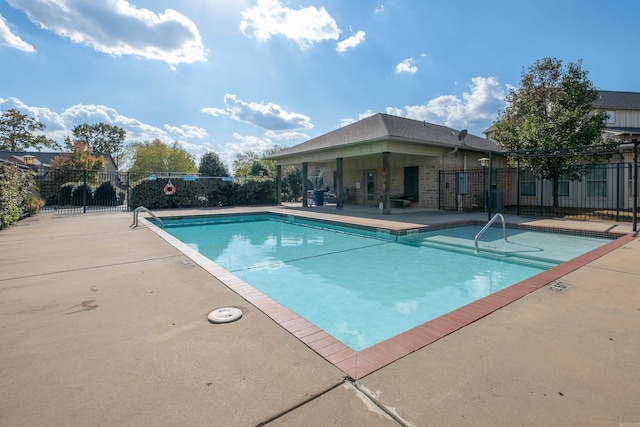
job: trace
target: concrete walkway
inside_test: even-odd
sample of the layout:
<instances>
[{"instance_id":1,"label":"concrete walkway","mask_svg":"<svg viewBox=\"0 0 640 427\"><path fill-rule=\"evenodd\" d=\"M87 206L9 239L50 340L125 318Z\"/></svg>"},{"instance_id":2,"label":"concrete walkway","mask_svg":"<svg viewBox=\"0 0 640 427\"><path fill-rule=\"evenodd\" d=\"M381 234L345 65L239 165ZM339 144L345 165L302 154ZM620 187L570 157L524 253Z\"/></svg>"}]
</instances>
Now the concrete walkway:
<instances>
[{"instance_id":1,"label":"concrete walkway","mask_svg":"<svg viewBox=\"0 0 640 427\"><path fill-rule=\"evenodd\" d=\"M38 215L0 233L0 426L178 425L237 426L312 426L549 425L640 426L640 240L636 239L562 278L569 287L563 292L541 289L353 383L344 378L344 374L145 226L131 230L131 213L98 213L83 215ZM389 225L398 222L422 225L470 217L461 214L445 215L441 212L398 212L382 217L375 211L320 209L304 209L303 214L331 218L337 214L354 222ZM225 306L240 307L244 313L242 320L224 325L211 325L205 317L213 309ZM561 226L630 232L630 224L562 222ZM510 218L515 222L533 222L522 218ZM556 220L534 222L557 225Z\"/></svg>"}]
</instances>

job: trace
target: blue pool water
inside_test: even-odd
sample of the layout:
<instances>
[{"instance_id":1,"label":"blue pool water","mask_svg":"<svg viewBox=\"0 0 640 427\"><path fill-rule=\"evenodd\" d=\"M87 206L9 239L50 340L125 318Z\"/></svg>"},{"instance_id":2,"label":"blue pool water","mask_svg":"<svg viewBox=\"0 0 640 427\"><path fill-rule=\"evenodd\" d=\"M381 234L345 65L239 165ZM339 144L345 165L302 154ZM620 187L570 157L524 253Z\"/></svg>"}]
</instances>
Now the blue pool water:
<instances>
[{"instance_id":1,"label":"blue pool water","mask_svg":"<svg viewBox=\"0 0 640 427\"><path fill-rule=\"evenodd\" d=\"M473 226L396 236L384 230L368 231L295 219L292 223L285 217L255 215L220 219L198 219L164 220L164 230L355 350L361 350L534 275L552 266L606 243L607 239L532 232L523 230L509 230L509 243L503 242L501 229L492 227L482 236L478 256L473 252L474 236L482 226Z\"/></svg>"}]
</instances>

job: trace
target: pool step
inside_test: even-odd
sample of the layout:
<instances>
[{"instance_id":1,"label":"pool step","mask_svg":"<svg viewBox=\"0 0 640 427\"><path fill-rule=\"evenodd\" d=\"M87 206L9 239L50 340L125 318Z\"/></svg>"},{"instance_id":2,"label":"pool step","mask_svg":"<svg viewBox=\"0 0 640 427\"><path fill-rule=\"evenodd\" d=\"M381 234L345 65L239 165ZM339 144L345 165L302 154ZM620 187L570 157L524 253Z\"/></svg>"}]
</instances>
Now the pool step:
<instances>
[{"instance_id":1,"label":"pool step","mask_svg":"<svg viewBox=\"0 0 640 427\"><path fill-rule=\"evenodd\" d=\"M403 238L398 242L419 246L429 247L437 249L446 250L464 254L499 260L544 269L548 269L558 265L563 261L529 255L523 255L506 252L501 250L483 246L480 252L476 253L473 240L463 243L455 242L436 241L423 238L414 239L408 238Z\"/></svg>"}]
</instances>

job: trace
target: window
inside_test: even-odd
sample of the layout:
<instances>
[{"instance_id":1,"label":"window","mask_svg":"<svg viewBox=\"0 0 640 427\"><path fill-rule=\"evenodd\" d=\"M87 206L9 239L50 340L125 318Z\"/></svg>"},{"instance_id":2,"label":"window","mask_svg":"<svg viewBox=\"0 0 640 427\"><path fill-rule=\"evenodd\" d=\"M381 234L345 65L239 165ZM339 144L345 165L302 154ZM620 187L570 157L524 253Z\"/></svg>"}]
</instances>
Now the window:
<instances>
[{"instance_id":1,"label":"window","mask_svg":"<svg viewBox=\"0 0 640 427\"><path fill-rule=\"evenodd\" d=\"M605 165L597 165L587 176L587 197L607 197L607 170Z\"/></svg>"},{"instance_id":2,"label":"window","mask_svg":"<svg viewBox=\"0 0 640 427\"><path fill-rule=\"evenodd\" d=\"M570 181L569 181L568 177L564 176L560 176L559 180L558 191L558 196L564 197L568 197L569 195L569 185Z\"/></svg>"},{"instance_id":3,"label":"window","mask_svg":"<svg viewBox=\"0 0 640 427\"><path fill-rule=\"evenodd\" d=\"M606 111L607 117L605 124L615 124L615 111Z\"/></svg>"},{"instance_id":4,"label":"window","mask_svg":"<svg viewBox=\"0 0 640 427\"><path fill-rule=\"evenodd\" d=\"M523 170L521 174L520 187L521 195L526 196L536 196L536 186L537 180L531 171L527 170Z\"/></svg>"}]
</instances>

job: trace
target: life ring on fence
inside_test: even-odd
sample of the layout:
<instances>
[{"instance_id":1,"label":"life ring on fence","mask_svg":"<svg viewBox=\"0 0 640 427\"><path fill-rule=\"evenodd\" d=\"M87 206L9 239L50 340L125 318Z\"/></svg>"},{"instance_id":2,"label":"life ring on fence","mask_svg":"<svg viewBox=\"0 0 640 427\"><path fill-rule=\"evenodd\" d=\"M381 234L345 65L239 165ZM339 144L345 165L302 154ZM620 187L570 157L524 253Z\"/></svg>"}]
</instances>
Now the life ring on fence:
<instances>
[{"instance_id":1,"label":"life ring on fence","mask_svg":"<svg viewBox=\"0 0 640 427\"><path fill-rule=\"evenodd\" d=\"M170 195L168 196L175 194L176 190L176 187L170 182L164 186L164 191L165 195Z\"/></svg>"}]
</instances>

